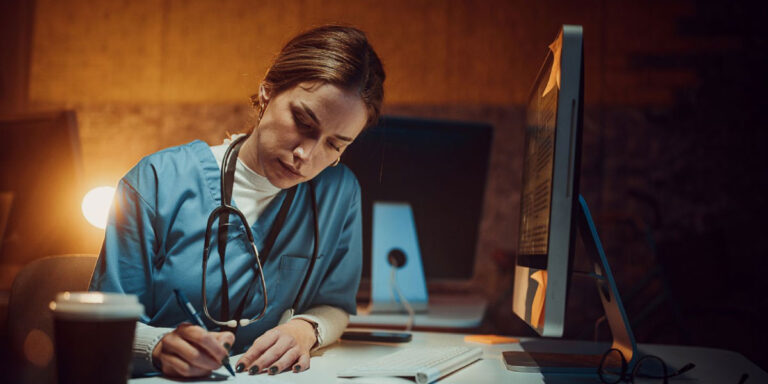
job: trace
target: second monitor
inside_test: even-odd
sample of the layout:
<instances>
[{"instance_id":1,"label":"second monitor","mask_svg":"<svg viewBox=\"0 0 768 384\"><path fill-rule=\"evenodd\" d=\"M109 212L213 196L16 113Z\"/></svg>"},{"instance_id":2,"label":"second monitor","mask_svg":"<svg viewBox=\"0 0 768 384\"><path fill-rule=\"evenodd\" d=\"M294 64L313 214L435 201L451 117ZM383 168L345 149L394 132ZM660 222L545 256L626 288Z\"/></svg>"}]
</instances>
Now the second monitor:
<instances>
[{"instance_id":1,"label":"second monitor","mask_svg":"<svg viewBox=\"0 0 768 384\"><path fill-rule=\"evenodd\" d=\"M362 133L343 155L342 160L356 175L361 185L363 218L363 280L365 285L370 277L373 202L408 202L412 208L427 282L470 280L473 275L476 248L485 190L492 136L492 127L486 124L386 116L375 126Z\"/></svg>"}]
</instances>

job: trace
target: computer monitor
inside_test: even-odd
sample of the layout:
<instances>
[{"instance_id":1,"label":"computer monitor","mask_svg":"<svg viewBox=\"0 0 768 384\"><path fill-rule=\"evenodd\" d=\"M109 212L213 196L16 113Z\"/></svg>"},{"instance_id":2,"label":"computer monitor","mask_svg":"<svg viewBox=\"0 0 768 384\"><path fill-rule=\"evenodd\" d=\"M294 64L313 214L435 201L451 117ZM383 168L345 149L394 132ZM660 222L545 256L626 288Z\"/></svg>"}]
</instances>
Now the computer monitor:
<instances>
[{"instance_id":1,"label":"computer monitor","mask_svg":"<svg viewBox=\"0 0 768 384\"><path fill-rule=\"evenodd\" d=\"M542 336L560 337L563 333L570 263L573 254L574 234L573 208L578 195L582 96L582 45L580 29L566 26L549 47L547 55L534 83L527 102L525 118L525 137L517 264L515 268L513 311Z\"/></svg>"},{"instance_id":2,"label":"computer monitor","mask_svg":"<svg viewBox=\"0 0 768 384\"><path fill-rule=\"evenodd\" d=\"M620 350L630 362L636 355L636 345L611 272L585 201L579 194L579 185L584 79L582 30L580 26L565 25L548 49L546 57L533 85L526 108L524 154L518 256L514 274L513 301L513 312L542 336L561 337L564 330L569 281L576 237L580 237L594 268L593 274L614 341L613 347ZM504 352L505 363L509 369L522 371L595 372L602 355L548 354Z\"/></svg>"},{"instance_id":3,"label":"computer monitor","mask_svg":"<svg viewBox=\"0 0 768 384\"><path fill-rule=\"evenodd\" d=\"M427 282L469 280L473 277L475 255L483 204L492 138L492 128L489 124L384 116L377 125L362 133L343 155L341 160L357 175L362 191L363 235L364 246L363 281L367 281L370 276L373 202L408 202L412 209Z\"/></svg>"},{"instance_id":4,"label":"computer monitor","mask_svg":"<svg viewBox=\"0 0 768 384\"><path fill-rule=\"evenodd\" d=\"M0 117L0 190L5 218L5 228L0 249L0 265L23 265L37 258L52 255L70 253L83 253L84 234L82 230L88 226L80 211L81 201L83 194L83 168L78 131L74 111L64 111L29 115Z\"/></svg>"}]
</instances>

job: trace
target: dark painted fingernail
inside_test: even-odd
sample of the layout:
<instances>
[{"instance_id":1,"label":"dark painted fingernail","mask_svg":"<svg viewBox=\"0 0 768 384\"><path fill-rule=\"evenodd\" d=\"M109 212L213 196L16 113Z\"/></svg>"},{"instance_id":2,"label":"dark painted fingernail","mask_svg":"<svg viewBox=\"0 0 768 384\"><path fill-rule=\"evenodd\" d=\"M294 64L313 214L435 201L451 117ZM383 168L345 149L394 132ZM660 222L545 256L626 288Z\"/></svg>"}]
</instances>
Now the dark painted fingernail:
<instances>
[{"instance_id":1,"label":"dark painted fingernail","mask_svg":"<svg viewBox=\"0 0 768 384\"><path fill-rule=\"evenodd\" d=\"M236 366L236 372L238 372L239 373L244 371L245 365L242 363L241 363Z\"/></svg>"},{"instance_id":2,"label":"dark painted fingernail","mask_svg":"<svg viewBox=\"0 0 768 384\"><path fill-rule=\"evenodd\" d=\"M272 375L276 374L278 372L278 368L275 366L273 366L269 368L269 374Z\"/></svg>"},{"instance_id":3,"label":"dark painted fingernail","mask_svg":"<svg viewBox=\"0 0 768 384\"><path fill-rule=\"evenodd\" d=\"M223 345L224 348L228 351L230 351L231 347L231 345L230 344L225 342Z\"/></svg>"},{"instance_id":4,"label":"dark painted fingernail","mask_svg":"<svg viewBox=\"0 0 768 384\"><path fill-rule=\"evenodd\" d=\"M254 375L260 371L258 366L256 364L249 369L249 373L250 375Z\"/></svg>"},{"instance_id":5,"label":"dark painted fingernail","mask_svg":"<svg viewBox=\"0 0 768 384\"><path fill-rule=\"evenodd\" d=\"M296 373L297 373L301 370L301 366L300 365L296 365L293 367L293 371Z\"/></svg>"}]
</instances>

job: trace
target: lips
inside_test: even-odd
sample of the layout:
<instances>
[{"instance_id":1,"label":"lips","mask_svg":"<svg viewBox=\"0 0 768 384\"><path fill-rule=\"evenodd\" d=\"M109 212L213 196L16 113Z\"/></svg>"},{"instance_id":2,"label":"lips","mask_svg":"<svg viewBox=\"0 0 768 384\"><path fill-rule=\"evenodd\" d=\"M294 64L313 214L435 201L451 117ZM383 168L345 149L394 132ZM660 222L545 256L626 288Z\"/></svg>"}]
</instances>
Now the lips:
<instances>
[{"instance_id":1,"label":"lips","mask_svg":"<svg viewBox=\"0 0 768 384\"><path fill-rule=\"evenodd\" d=\"M283 162L282 160L278 159L279 164L281 165L284 170L285 170L291 175L295 177L300 178L304 177L300 172L296 170L291 166Z\"/></svg>"}]
</instances>

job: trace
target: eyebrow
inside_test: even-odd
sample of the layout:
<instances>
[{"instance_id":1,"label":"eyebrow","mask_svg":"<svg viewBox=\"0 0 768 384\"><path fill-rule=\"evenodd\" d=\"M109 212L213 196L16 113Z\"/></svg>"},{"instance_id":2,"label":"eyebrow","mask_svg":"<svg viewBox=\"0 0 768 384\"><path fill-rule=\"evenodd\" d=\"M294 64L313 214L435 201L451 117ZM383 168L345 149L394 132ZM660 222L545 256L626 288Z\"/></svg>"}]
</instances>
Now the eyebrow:
<instances>
[{"instance_id":1,"label":"eyebrow","mask_svg":"<svg viewBox=\"0 0 768 384\"><path fill-rule=\"evenodd\" d=\"M319 120L315 114L310 107L305 104L305 103L300 101L299 103L301 106L304 112L314 121L316 125L320 126L321 124Z\"/></svg>"},{"instance_id":2,"label":"eyebrow","mask_svg":"<svg viewBox=\"0 0 768 384\"><path fill-rule=\"evenodd\" d=\"M314 121L317 126L320 126L321 124L319 120L315 114L310 107L305 104L305 103L300 101L299 103L304 112ZM353 140L352 138L337 134L333 136L340 140L348 142L352 142Z\"/></svg>"}]
</instances>

